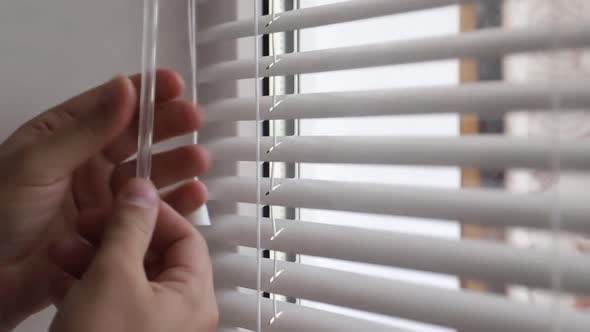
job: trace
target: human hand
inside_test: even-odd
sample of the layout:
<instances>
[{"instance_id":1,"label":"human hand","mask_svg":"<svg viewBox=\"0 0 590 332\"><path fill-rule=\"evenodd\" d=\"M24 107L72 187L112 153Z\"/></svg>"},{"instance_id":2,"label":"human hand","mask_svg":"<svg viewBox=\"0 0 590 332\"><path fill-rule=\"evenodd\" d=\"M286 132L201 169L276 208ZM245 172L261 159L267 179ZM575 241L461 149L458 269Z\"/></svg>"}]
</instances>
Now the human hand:
<instances>
[{"instance_id":1,"label":"human hand","mask_svg":"<svg viewBox=\"0 0 590 332\"><path fill-rule=\"evenodd\" d=\"M134 162L126 160L136 152L138 96L140 76L117 77L108 83L89 91L46 112L25 124L0 146L0 330L10 330L25 318L51 303L55 285L68 277L47 258L47 252L56 240L72 242L78 238L75 228L75 221L89 215L107 215L113 206L114 196L135 172ZM184 87L181 78L171 71L159 71L157 75L157 87L154 141L160 141L195 131L202 124L201 115L191 103L175 99L181 95ZM206 153L198 147L190 146L153 156L153 182L160 188L200 175L208 166ZM163 200L182 214L188 214L197 209L206 199L206 190L201 183L192 180L163 196Z\"/></svg>"},{"instance_id":2,"label":"human hand","mask_svg":"<svg viewBox=\"0 0 590 332\"><path fill-rule=\"evenodd\" d=\"M218 317L212 278L211 265L205 240L188 222L165 203L161 203L153 186L147 180L133 179L120 193L108 222L98 218L86 218L80 221L79 230L87 238L100 243L98 250L81 240L62 250L58 257L79 257L78 264L73 265L71 260L61 262L70 275L82 274L81 280L71 278L62 284L65 297L59 300L58 312L51 326L50 332L101 332L105 331L116 332L138 331L147 332L182 332L189 331L212 332L216 329ZM159 257L146 274L143 262L149 247Z\"/></svg>"}]
</instances>

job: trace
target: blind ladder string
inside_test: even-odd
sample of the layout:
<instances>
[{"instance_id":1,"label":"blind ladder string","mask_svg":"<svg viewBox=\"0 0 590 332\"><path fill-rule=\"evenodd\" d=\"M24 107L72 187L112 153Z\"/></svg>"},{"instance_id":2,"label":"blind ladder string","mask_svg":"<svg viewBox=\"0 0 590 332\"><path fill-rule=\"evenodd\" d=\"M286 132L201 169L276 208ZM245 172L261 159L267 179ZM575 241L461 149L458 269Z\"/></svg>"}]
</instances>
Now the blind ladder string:
<instances>
[{"instance_id":1,"label":"blind ladder string","mask_svg":"<svg viewBox=\"0 0 590 332\"><path fill-rule=\"evenodd\" d=\"M256 331L262 332L262 291L261 287L262 263L261 234L261 136L260 95L260 74L259 69L260 65L259 18L260 13L259 0L254 0L254 52L255 74L254 87L255 101L256 123L255 127L256 133L256 249L257 263L256 270L257 304Z\"/></svg>"},{"instance_id":2,"label":"blind ladder string","mask_svg":"<svg viewBox=\"0 0 590 332\"><path fill-rule=\"evenodd\" d=\"M269 184L270 188L266 195L269 196L280 186L275 184L275 163L269 159L269 174L270 180ZM284 229L277 231L276 221L273 204L269 204L269 216L271 220L273 236L269 239L273 242ZM269 281L271 285L285 270L278 270L278 264L277 253L274 249L272 252L273 262L273 274ZM277 105L277 95L276 76L269 76L271 85L270 88L273 102L269 112L272 112ZM266 151L267 156L278 146L277 139L276 125L275 120L270 120L272 140L272 147ZM274 33L270 33L269 38L273 62L274 63L265 69L268 71L277 60L277 55L275 35ZM273 315L268 324L271 325L283 314L277 310L277 301L276 294L272 292L272 299ZM266 25L267 29L277 18L274 0L269 0L269 4L272 20Z\"/></svg>"},{"instance_id":3,"label":"blind ladder string","mask_svg":"<svg viewBox=\"0 0 590 332\"><path fill-rule=\"evenodd\" d=\"M269 0L269 5L271 13L271 20L266 24L265 28L267 28L277 21L280 16L277 15L275 7L274 0ZM270 41L271 47L273 50L272 54L273 60L273 61L267 68L267 70L271 68L277 63L281 60L277 58L277 54L278 53L274 52L275 38L275 33L271 33L269 35L270 37ZM277 97L273 96L273 105L276 104L276 98ZM274 76L273 79L274 81Z\"/></svg>"}]
</instances>

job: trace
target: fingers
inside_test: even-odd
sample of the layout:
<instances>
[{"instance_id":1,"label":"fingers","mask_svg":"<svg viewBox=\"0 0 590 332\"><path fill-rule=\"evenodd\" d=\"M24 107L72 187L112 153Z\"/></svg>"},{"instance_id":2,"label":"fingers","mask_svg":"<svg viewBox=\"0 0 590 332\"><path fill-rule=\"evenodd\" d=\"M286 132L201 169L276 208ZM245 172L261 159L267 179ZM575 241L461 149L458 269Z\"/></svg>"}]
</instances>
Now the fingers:
<instances>
[{"instance_id":1,"label":"fingers","mask_svg":"<svg viewBox=\"0 0 590 332\"><path fill-rule=\"evenodd\" d=\"M75 278L79 279L85 272L95 256L96 250L92 245L75 236L69 236L62 239L53 245L49 251L49 255L52 262L69 275Z\"/></svg>"},{"instance_id":2,"label":"fingers","mask_svg":"<svg viewBox=\"0 0 590 332\"><path fill-rule=\"evenodd\" d=\"M194 132L200 128L203 122L203 118L202 114L195 105L187 101L181 100L173 100L156 106L154 117L154 134L153 141L156 143L164 140ZM127 130L114 142L104 152L105 157L110 161L116 164L121 162L133 155L137 150L138 121L134 121L133 125Z\"/></svg>"},{"instance_id":3,"label":"fingers","mask_svg":"<svg viewBox=\"0 0 590 332\"><path fill-rule=\"evenodd\" d=\"M203 121L203 113L199 110L197 106L190 102L185 100L174 100L157 106L155 117L156 124L154 134L154 141L157 142L161 141L193 132L201 128ZM138 129L136 125L131 132L131 137L135 140L137 136Z\"/></svg>"},{"instance_id":4,"label":"fingers","mask_svg":"<svg viewBox=\"0 0 590 332\"><path fill-rule=\"evenodd\" d=\"M71 279L81 279L94 259L98 247L102 238L102 233L105 219L93 219L99 215L95 215L90 219L84 218L93 222L92 226L97 228L90 230L95 232L88 237L83 239L77 236L67 237L57 242L50 248L49 257L52 262ZM148 275L152 278L157 274L152 271L159 271L159 254L153 250L148 250L144 262L145 268Z\"/></svg>"},{"instance_id":5,"label":"fingers","mask_svg":"<svg viewBox=\"0 0 590 332\"><path fill-rule=\"evenodd\" d=\"M158 154L153 157L152 164L152 179L156 187L161 188L201 175L209 168L209 159L207 151L198 146L185 146L176 149ZM113 173L111 185L115 193L131 178L135 176L136 168L136 161L134 160L118 166Z\"/></svg>"},{"instance_id":6,"label":"fingers","mask_svg":"<svg viewBox=\"0 0 590 332\"><path fill-rule=\"evenodd\" d=\"M155 226L159 208L159 199L157 191L149 181L141 179L132 179L122 190L118 196L111 219L106 225L101 244L94 261L98 266L119 269L131 270L143 273L143 261L151 241Z\"/></svg>"},{"instance_id":7,"label":"fingers","mask_svg":"<svg viewBox=\"0 0 590 332\"><path fill-rule=\"evenodd\" d=\"M207 190L204 184L198 181L192 180L178 187L162 196L163 201L169 205L182 216L187 216L196 211L206 203L207 199Z\"/></svg>"},{"instance_id":8,"label":"fingers","mask_svg":"<svg viewBox=\"0 0 590 332\"><path fill-rule=\"evenodd\" d=\"M170 206L166 203L162 203L160 207L160 212L158 216L153 237L150 246L154 252L161 253L164 251L180 236L192 235L194 228L190 223ZM100 243L106 231L105 218L101 217L101 213L95 213L80 219L78 225L77 232L84 238L94 244ZM71 248L71 243L61 244L65 248ZM60 264L60 266L67 265L78 265L74 263ZM202 204L194 208L192 212L202 206ZM188 190L183 187L176 190ZM82 249L78 242L78 249ZM194 187L199 187L202 185L198 184ZM171 195L178 195L172 192ZM197 189L199 192L201 189Z\"/></svg>"},{"instance_id":9,"label":"fingers","mask_svg":"<svg viewBox=\"0 0 590 332\"><path fill-rule=\"evenodd\" d=\"M20 162L25 170L48 181L63 176L97 153L104 150L106 156L121 160L126 158L135 151L134 143L138 125L130 126L137 113L138 105L137 101L141 84L141 75L134 75L129 78L120 76L103 85L82 94L42 114L29 122L15 133L9 140L17 145L27 145L28 149L21 154ZM184 82L179 75L169 70L159 70L156 77L158 109L162 111L162 115L156 117L156 121L163 124L156 126L156 139L161 140L191 132L198 128L201 121L199 113L195 111L195 107L186 102L170 102L184 92Z\"/></svg>"},{"instance_id":10,"label":"fingers","mask_svg":"<svg viewBox=\"0 0 590 332\"><path fill-rule=\"evenodd\" d=\"M41 138L31 146L28 157L33 158L27 164L32 168L37 167L41 169L30 169L48 178L57 177L66 175L89 158L100 151L123 132L128 127L136 107L137 95L132 83L128 78L119 76L102 86L89 91L62 104L49 111L30 122L29 126L42 133Z\"/></svg>"},{"instance_id":11,"label":"fingers","mask_svg":"<svg viewBox=\"0 0 590 332\"><path fill-rule=\"evenodd\" d=\"M51 282L49 291L49 295L53 304L59 307L63 301L63 300L75 282L77 280L71 276L66 274L62 274L62 275L56 278Z\"/></svg>"},{"instance_id":12,"label":"fingers","mask_svg":"<svg viewBox=\"0 0 590 332\"><path fill-rule=\"evenodd\" d=\"M97 250L91 244L76 237L58 244L51 252L52 260L67 273L76 278L86 277L86 270L89 277L100 275L92 272L97 270L110 271L112 277L118 276L125 271L130 271L137 276L142 275L182 292L196 290L199 283L211 283L211 269L207 246L204 240L191 224L167 204L158 200L155 189L148 181L133 178L122 191L109 223L104 224L104 212L96 211L81 219L82 223L81 233L93 243L100 243ZM182 186L183 190L190 186Z\"/></svg>"},{"instance_id":13,"label":"fingers","mask_svg":"<svg viewBox=\"0 0 590 332\"><path fill-rule=\"evenodd\" d=\"M162 200L181 215L186 216L191 214L200 208L207 201L207 191L205 185L198 181L193 180L183 184L167 193L162 196ZM76 226L78 234L92 244L97 245L101 242L105 226L105 222L109 216L106 210L95 210L86 212L78 218ZM161 215L158 218L158 225L161 221ZM69 247L67 242L63 247Z\"/></svg>"},{"instance_id":14,"label":"fingers","mask_svg":"<svg viewBox=\"0 0 590 332\"><path fill-rule=\"evenodd\" d=\"M176 98L180 97L184 91L184 82L181 76L175 72L170 70L158 70L156 74L156 100L154 136L154 141L157 142L173 137L185 134L197 130L201 122L200 114L196 110L196 106L184 101L172 101ZM131 126L110 146L103 152L107 159L116 164L130 157L137 150L137 142L138 122L136 116L132 126ZM130 77L138 96L141 89L141 75L137 74Z\"/></svg>"},{"instance_id":15,"label":"fingers","mask_svg":"<svg viewBox=\"0 0 590 332\"><path fill-rule=\"evenodd\" d=\"M85 212L78 217L76 221L76 231L79 236L87 241L94 246L98 246L102 239L105 228L110 216L109 213L106 209L98 209Z\"/></svg>"},{"instance_id":16,"label":"fingers","mask_svg":"<svg viewBox=\"0 0 590 332\"><path fill-rule=\"evenodd\" d=\"M153 244L158 249L161 254L162 260L161 264L162 272L155 280L176 287L192 287L201 280L208 283L211 268L207 245L202 236L181 216L166 204L162 204L160 211L160 219L156 231L154 235ZM205 276L208 280L202 280Z\"/></svg>"},{"instance_id":17,"label":"fingers","mask_svg":"<svg viewBox=\"0 0 590 332\"><path fill-rule=\"evenodd\" d=\"M156 94L155 99L157 103L161 103L180 97L184 91L185 87L184 82L181 76L173 70L163 69L158 69L156 73ZM141 88L141 74L137 74L130 76L130 78L139 96Z\"/></svg>"}]
</instances>

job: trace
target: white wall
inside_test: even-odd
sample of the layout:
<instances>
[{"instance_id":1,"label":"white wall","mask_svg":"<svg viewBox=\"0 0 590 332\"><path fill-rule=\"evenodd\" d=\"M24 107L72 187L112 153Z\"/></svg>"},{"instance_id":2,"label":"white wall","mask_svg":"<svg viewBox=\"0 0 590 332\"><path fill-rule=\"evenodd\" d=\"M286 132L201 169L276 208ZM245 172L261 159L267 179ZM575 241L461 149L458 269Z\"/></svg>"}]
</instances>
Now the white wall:
<instances>
[{"instance_id":1,"label":"white wall","mask_svg":"<svg viewBox=\"0 0 590 332\"><path fill-rule=\"evenodd\" d=\"M2 139L20 123L35 114L91 86L108 79L116 74L137 72L140 68L142 15L142 1L134 0L53 0L49 1L27 0L5 0L0 3L0 122L0 135ZM161 19L162 29L160 41L160 65L185 69L188 62L186 48L186 21L185 0L173 0L162 2Z\"/></svg>"},{"instance_id":2,"label":"white wall","mask_svg":"<svg viewBox=\"0 0 590 332\"><path fill-rule=\"evenodd\" d=\"M140 68L142 15L142 1L136 0L2 0L0 4L0 140L4 140L18 125L34 115L67 98L117 74L137 72ZM186 73L188 59L185 0L168 0L161 3L161 26L159 64L165 67L171 67ZM52 312L46 312L18 329L19 332L45 331Z\"/></svg>"}]
</instances>

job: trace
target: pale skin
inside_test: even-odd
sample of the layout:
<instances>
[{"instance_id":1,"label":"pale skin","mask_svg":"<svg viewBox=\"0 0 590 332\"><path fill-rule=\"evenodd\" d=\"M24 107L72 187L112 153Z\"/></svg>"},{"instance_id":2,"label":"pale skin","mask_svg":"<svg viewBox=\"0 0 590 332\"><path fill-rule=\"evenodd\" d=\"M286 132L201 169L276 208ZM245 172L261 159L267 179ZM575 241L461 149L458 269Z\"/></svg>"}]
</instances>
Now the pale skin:
<instances>
[{"instance_id":1,"label":"pale skin","mask_svg":"<svg viewBox=\"0 0 590 332\"><path fill-rule=\"evenodd\" d=\"M87 331L183 331L213 332L216 328L218 316L213 287L211 265L205 241L184 217L199 208L206 200L206 188L193 178L206 171L208 164L207 152L196 146L188 146L154 156L152 182L134 178L135 162L127 160L136 152L138 100L140 80L138 75L130 77L119 76L48 111L26 123L0 145L0 332L11 331L26 318L52 304L56 305L58 312L51 325L52 332ZM192 103L176 99L183 93L184 85L180 77L172 71L160 70L157 76L157 98L154 141L162 141L198 130L202 122L201 114ZM181 182L174 190L162 194L156 190Z\"/></svg>"}]
</instances>

